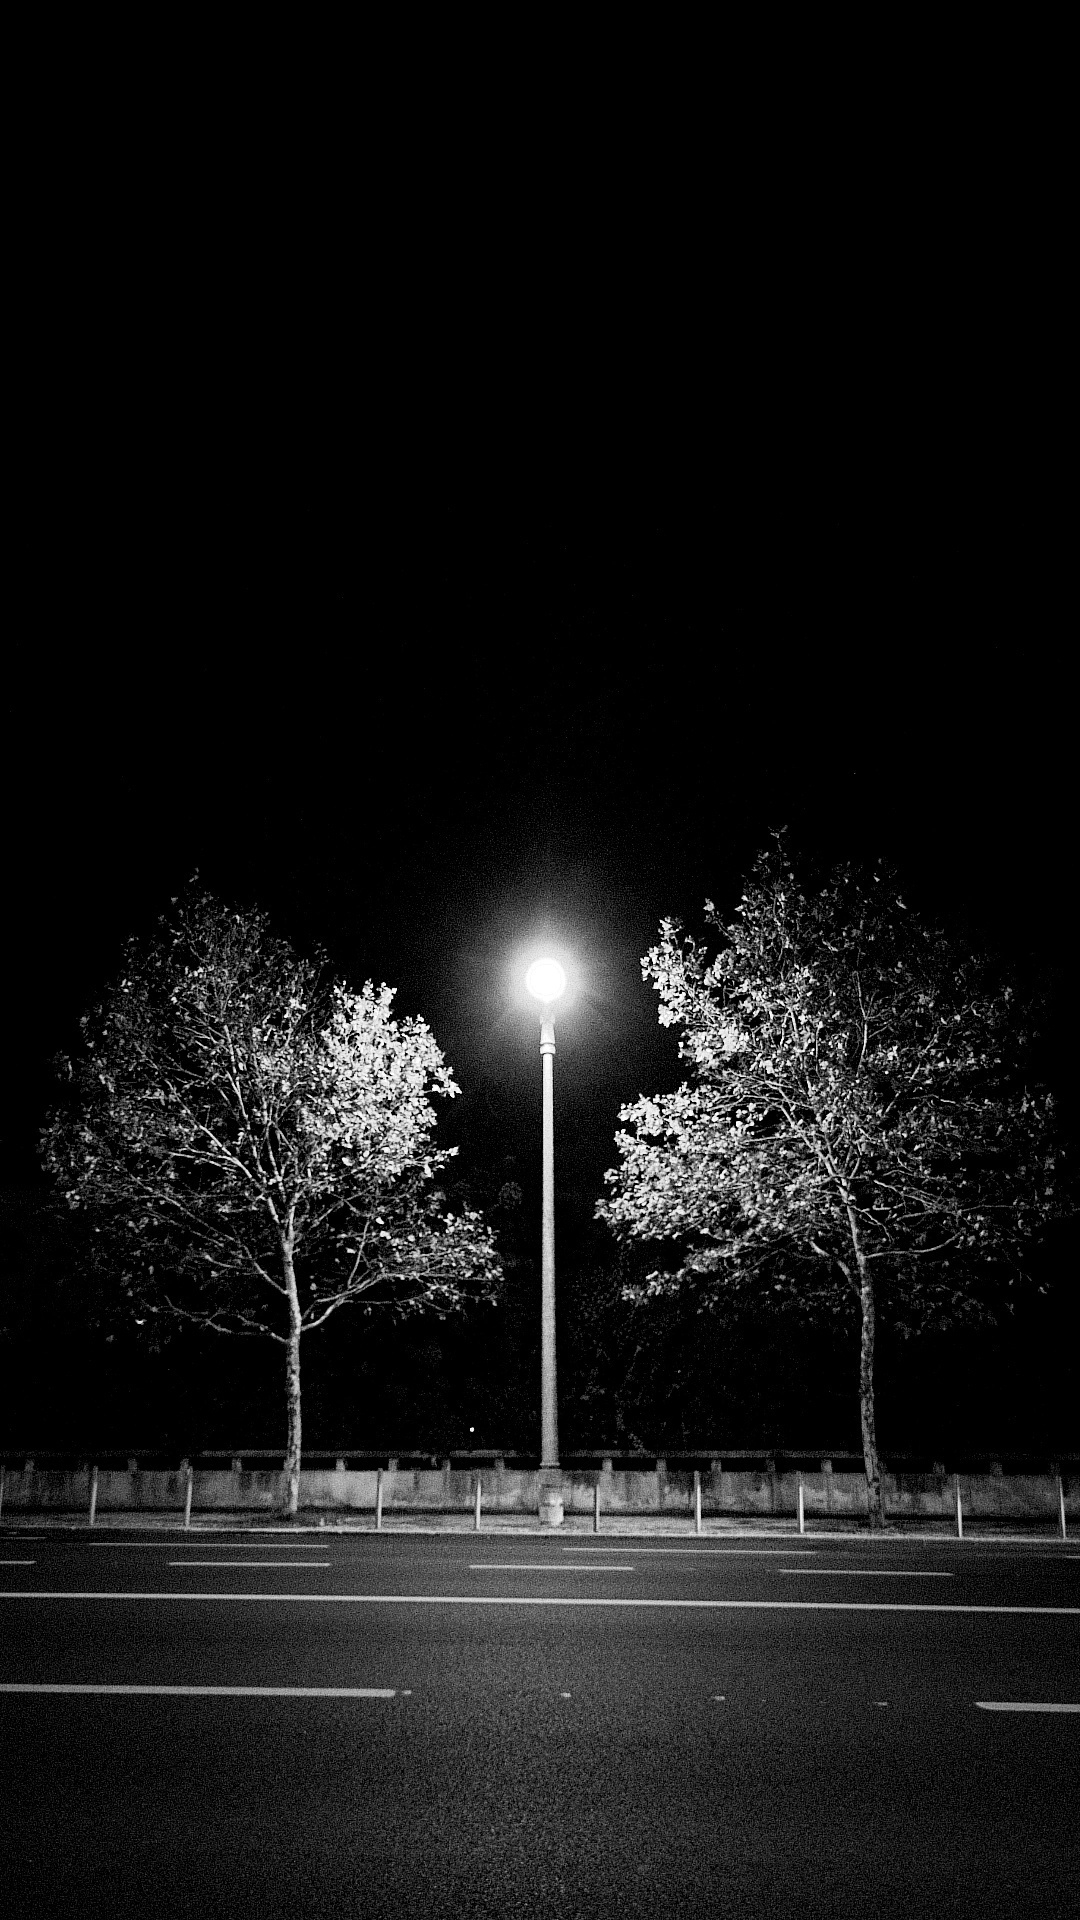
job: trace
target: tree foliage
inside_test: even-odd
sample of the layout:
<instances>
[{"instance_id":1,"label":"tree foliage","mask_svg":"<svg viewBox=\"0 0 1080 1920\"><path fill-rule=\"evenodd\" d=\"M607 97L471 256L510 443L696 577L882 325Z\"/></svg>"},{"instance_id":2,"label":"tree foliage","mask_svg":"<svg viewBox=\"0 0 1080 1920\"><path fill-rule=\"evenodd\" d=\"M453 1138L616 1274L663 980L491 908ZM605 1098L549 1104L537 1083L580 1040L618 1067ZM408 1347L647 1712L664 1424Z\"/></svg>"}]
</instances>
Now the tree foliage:
<instances>
[{"instance_id":1,"label":"tree foliage","mask_svg":"<svg viewBox=\"0 0 1080 1920\"><path fill-rule=\"evenodd\" d=\"M446 1313L477 1297L493 1297L500 1269L492 1235L477 1211L447 1209L434 1180L455 1152L434 1148L435 1100L459 1091L432 1033L421 1018L394 1018L392 989L367 982L358 994L326 978L323 964L297 958L259 912L237 913L193 887L149 943L128 942L120 977L84 1022L79 1060L62 1062L71 1097L50 1116L42 1140L45 1161L73 1208L93 1208L125 1258L124 1285L150 1313L184 1316L216 1331L269 1336L296 1354L300 1334L316 1329L346 1304Z\"/></svg>"},{"instance_id":2,"label":"tree foliage","mask_svg":"<svg viewBox=\"0 0 1080 1920\"><path fill-rule=\"evenodd\" d=\"M783 835L760 857L730 925L706 902L706 918L722 938L715 959L670 918L641 966L660 994L659 1022L681 1029L680 1054L691 1073L674 1093L639 1100L620 1111L619 1164L605 1176L610 1192L597 1214L623 1237L681 1243L682 1263L674 1274L653 1272L646 1285L661 1292L689 1273L709 1275L727 1289L766 1284L778 1294L802 1297L814 1311L861 1310L863 1429L873 1513L878 1475L873 1427L872 1369L875 1304L883 1284L908 1322L971 1311L989 1264L1007 1268L1015 1281L1039 1230L1063 1208L1052 1099L1029 1070L1038 1012L985 956L964 950L908 910L893 873L843 866L815 887L798 879Z\"/></svg>"}]
</instances>

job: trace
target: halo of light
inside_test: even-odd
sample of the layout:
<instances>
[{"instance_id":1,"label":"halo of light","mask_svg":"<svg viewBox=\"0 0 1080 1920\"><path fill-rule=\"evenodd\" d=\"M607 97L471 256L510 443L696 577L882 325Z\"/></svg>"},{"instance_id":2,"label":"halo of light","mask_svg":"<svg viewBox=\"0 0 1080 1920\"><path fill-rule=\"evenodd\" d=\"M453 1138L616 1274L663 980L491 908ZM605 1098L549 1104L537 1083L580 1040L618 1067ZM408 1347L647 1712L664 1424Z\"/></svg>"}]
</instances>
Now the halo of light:
<instances>
[{"instance_id":1,"label":"halo of light","mask_svg":"<svg viewBox=\"0 0 1080 1920\"><path fill-rule=\"evenodd\" d=\"M542 958L533 962L526 973L525 982L528 991L536 998L546 1003L552 1002L564 992L566 985L566 974L558 961L548 958Z\"/></svg>"}]
</instances>

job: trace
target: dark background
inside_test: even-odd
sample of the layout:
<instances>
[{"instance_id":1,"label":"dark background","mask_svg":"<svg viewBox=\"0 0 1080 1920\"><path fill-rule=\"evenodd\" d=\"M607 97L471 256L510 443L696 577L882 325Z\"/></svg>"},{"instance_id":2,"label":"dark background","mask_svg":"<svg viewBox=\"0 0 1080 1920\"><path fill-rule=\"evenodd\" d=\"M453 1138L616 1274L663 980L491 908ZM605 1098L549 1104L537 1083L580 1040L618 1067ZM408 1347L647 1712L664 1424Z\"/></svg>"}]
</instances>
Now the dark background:
<instances>
[{"instance_id":1,"label":"dark background","mask_svg":"<svg viewBox=\"0 0 1080 1920\"><path fill-rule=\"evenodd\" d=\"M702 930L706 894L730 910L752 856L781 823L815 856L892 858L914 904L1039 965L1071 966L1072 734L1060 610L1046 591L1042 529L1014 496L934 514L925 498L868 502L832 484L825 500L669 490L581 507L499 502L481 488L451 506L427 492L238 512L229 541L175 496L157 513L123 492L120 525L61 523L36 608L23 610L21 677L8 685L8 1050L3 1113L9 1363L3 1438L8 1444L275 1445L281 1424L277 1350L184 1333L160 1354L111 1314L107 1257L87 1280L35 1162L36 1132L50 1096L49 1061L116 965L121 938L148 929L193 870L230 901L260 904L301 949L319 941L348 981L386 980L431 1023L463 1088L440 1127L472 1196L490 1208L507 1180L521 1186L522 1205L497 1215L508 1263L505 1305L474 1323L388 1328L345 1316L305 1346L305 1434L311 1445L530 1447L538 1313L539 1091L536 1020L512 993L523 954L552 937L576 956L583 990L557 1029L557 1170L563 1447L855 1444L853 1328L807 1336L763 1317L722 1330L692 1311L659 1311L644 1342L594 1309L611 1246L592 1218L622 1101L676 1084L677 1055L638 965L667 912ZM1073 1284L1056 1257L1053 1291L1003 1332L956 1333L881 1351L881 1422L885 1444L1037 1447L1066 1435ZM1069 1112L1076 1047L1062 1021L1054 1055ZM614 1391L636 1349L635 1398Z\"/></svg>"},{"instance_id":2,"label":"dark background","mask_svg":"<svg viewBox=\"0 0 1080 1920\"><path fill-rule=\"evenodd\" d=\"M674 1310L643 1336L601 1309L613 1250L592 1221L621 1103L677 1083L677 1053L638 965L667 913L700 931L706 895L728 910L772 826L818 857L891 858L912 904L1059 976L1050 1069L1075 1133L1075 741L1062 402L1065 314L1052 193L1053 129L981 128L957 145L943 102L889 151L811 140L796 162L764 166L764 135L702 200L650 171L553 181L497 205L493 167L457 202L441 170L410 181L384 161L351 208L269 159L263 173L225 162L209 127L175 144L141 126L137 153L105 135L41 151L27 174L12 362L3 774L6 1040L0 1118L0 1440L10 1447L279 1445L283 1426L277 1350L185 1334L160 1353L114 1314L107 1261L65 1224L36 1161L53 1057L117 964L122 939L147 930L192 872L231 902L261 905L301 949L320 942L349 983L385 980L432 1025L463 1089L441 1124L474 1199L488 1207L515 1181L523 1203L496 1216L508 1264L505 1303L483 1321L396 1330L343 1314L305 1348L305 1442L315 1446L535 1446L540 1120L536 1022L512 992L526 950L555 939L576 956L583 990L557 1026L557 1241L563 1446L856 1445L853 1328L817 1338L764 1319L731 1330ZM879 1422L884 1447L1075 1443L1075 1240L1059 1236L1042 1264L1049 1289L1003 1330L881 1345Z\"/></svg>"}]
</instances>

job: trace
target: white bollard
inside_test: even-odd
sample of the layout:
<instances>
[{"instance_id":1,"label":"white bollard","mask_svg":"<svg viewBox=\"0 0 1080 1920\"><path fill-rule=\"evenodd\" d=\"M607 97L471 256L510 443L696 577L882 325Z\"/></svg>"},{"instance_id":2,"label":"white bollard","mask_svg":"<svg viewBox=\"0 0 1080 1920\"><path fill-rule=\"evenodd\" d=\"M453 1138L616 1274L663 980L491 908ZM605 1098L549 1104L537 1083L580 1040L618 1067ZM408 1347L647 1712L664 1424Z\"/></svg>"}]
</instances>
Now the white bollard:
<instances>
[{"instance_id":1,"label":"white bollard","mask_svg":"<svg viewBox=\"0 0 1080 1920\"><path fill-rule=\"evenodd\" d=\"M1059 1471L1058 1478L1059 1512L1060 1528L1061 1537L1063 1541L1067 1538L1065 1503L1063 1484L1063 1478Z\"/></svg>"},{"instance_id":2,"label":"white bollard","mask_svg":"<svg viewBox=\"0 0 1080 1920\"><path fill-rule=\"evenodd\" d=\"M186 1531L190 1528L193 1487L193 1470L189 1464L187 1469L184 1518L184 1527Z\"/></svg>"},{"instance_id":3,"label":"white bollard","mask_svg":"<svg viewBox=\"0 0 1080 1920\"><path fill-rule=\"evenodd\" d=\"M600 1530L600 1483L598 1478L594 1488L594 1504L593 1527L594 1534L598 1534Z\"/></svg>"},{"instance_id":4,"label":"white bollard","mask_svg":"<svg viewBox=\"0 0 1080 1920\"><path fill-rule=\"evenodd\" d=\"M98 1467L94 1465L91 1472L91 1479L89 1513L89 1525L92 1529L95 1524L98 1489Z\"/></svg>"},{"instance_id":5,"label":"white bollard","mask_svg":"<svg viewBox=\"0 0 1080 1920\"><path fill-rule=\"evenodd\" d=\"M478 1470L476 1479L475 1500L474 1530L479 1532L481 1528L482 1474Z\"/></svg>"},{"instance_id":6,"label":"white bollard","mask_svg":"<svg viewBox=\"0 0 1080 1920\"><path fill-rule=\"evenodd\" d=\"M695 1519L695 1534L700 1535L702 1531L702 1515L701 1482L700 1470L694 1471Z\"/></svg>"},{"instance_id":7,"label":"white bollard","mask_svg":"<svg viewBox=\"0 0 1080 1920\"><path fill-rule=\"evenodd\" d=\"M958 1538L963 1539L963 1524L962 1503L959 1474L954 1475L955 1487L956 1529Z\"/></svg>"},{"instance_id":8,"label":"white bollard","mask_svg":"<svg viewBox=\"0 0 1080 1920\"><path fill-rule=\"evenodd\" d=\"M805 1534L804 1501L804 1487L802 1470L798 1475L797 1507L798 1511L798 1531L800 1536Z\"/></svg>"},{"instance_id":9,"label":"white bollard","mask_svg":"<svg viewBox=\"0 0 1080 1920\"><path fill-rule=\"evenodd\" d=\"M382 1529L383 1481L383 1470L379 1469L377 1473L376 1508L375 1526L377 1531Z\"/></svg>"}]
</instances>

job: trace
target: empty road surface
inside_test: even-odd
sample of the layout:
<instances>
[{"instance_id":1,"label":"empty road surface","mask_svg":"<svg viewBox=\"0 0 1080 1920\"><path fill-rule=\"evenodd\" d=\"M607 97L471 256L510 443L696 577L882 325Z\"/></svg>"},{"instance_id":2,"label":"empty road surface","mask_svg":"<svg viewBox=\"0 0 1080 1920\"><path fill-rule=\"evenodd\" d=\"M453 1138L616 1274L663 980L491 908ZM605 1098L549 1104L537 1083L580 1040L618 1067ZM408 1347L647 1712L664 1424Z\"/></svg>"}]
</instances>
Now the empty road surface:
<instances>
[{"instance_id":1,"label":"empty road surface","mask_svg":"<svg viewBox=\"0 0 1080 1920\"><path fill-rule=\"evenodd\" d=\"M1074 1916L1080 1908L1080 1547L1058 1542L779 1539L342 1535L282 1531L61 1534L24 1524L0 1532L0 1915L22 1916L291 1916L513 1920L513 1916L702 1916L929 1916Z\"/></svg>"}]
</instances>

